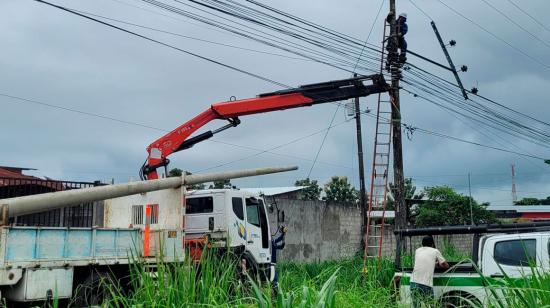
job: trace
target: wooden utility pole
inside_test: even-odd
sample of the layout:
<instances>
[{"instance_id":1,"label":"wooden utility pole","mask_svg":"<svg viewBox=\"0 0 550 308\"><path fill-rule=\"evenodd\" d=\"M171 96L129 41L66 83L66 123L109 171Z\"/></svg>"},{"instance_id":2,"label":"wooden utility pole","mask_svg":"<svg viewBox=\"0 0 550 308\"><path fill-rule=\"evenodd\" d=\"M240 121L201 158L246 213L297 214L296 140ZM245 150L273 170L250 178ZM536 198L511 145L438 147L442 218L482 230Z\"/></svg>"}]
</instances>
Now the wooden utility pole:
<instances>
[{"instance_id":1,"label":"wooden utility pole","mask_svg":"<svg viewBox=\"0 0 550 308\"><path fill-rule=\"evenodd\" d=\"M367 216L366 193L364 173L363 151L362 142L362 138L361 119L359 98L357 96L354 100L355 106L356 133L357 137L358 157L359 176L360 184L360 203L361 209L362 233L364 233L367 225ZM357 77L357 74L354 74L354 77Z\"/></svg>"},{"instance_id":2,"label":"wooden utility pole","mask_svg":"<svg viewBox=\"0 0 550 308\"><path fill-rule=\"evenodd\" d=\"M389 15L390 29L390 38L388 42L389 46L388 55L388 59L390 66L392 80L391 84L391 88L389 92L391 98L392 110L392 135L393 155L394 185L393 195L395 202L395 228L401 229L406 227L408 219L408 210L405 202L404 189L404 179L403 166L402 147L401 122L399 91L400 67L398 51L398 42L395 0L390 0L390 11Z\"/></svg>"}]
</instances>

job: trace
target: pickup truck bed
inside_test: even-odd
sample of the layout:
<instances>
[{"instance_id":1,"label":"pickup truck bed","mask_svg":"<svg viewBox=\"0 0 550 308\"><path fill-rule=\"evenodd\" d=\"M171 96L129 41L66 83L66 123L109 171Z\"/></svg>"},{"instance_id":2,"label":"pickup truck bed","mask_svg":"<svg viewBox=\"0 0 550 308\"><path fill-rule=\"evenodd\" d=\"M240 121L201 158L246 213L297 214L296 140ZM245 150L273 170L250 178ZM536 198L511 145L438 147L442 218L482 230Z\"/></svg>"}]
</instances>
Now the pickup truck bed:
<instances>
[{"instance_id":1,"label":"pickup truck bed","mask_svg":"<svg viewBox=\"0 0 550 308\"><path fill-rule=\"evenodd\" d=\"M465 273L476 272L475 268L471 262L448 262L451 270L449 271L452 272L461 273ZM413 269L412 267L405 267L407 268L402 268L402 272L407 273L412 273ZM437 273L443 273L448 270L446 270L441 268L436 268L434 272Z\"/></svg>"}]
</instances>

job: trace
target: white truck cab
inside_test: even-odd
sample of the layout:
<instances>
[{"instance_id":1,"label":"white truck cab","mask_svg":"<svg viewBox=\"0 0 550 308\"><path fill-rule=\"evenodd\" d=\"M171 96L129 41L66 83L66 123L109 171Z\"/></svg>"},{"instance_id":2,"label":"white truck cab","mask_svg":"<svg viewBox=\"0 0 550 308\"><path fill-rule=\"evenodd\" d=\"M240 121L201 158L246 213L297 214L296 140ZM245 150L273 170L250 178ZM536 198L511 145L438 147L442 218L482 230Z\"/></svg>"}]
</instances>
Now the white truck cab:
<instances>
[{"instance_id":1,"label":"white truck cab","mask_svg":"<svg viewBox=\"0 0 550 308\"><path fill-rule=\"evenodd\" d=\"M216 247L227 247L242 254L250 266L262 272L271 280L274 274L271 268L271 232L267 215L267 209L263 198L254 193L236 189L211 189L207 190L190 191L186 194L185 203L185 219L186 239L190 240L207 236Z\"/></svg>"}]
</instances>

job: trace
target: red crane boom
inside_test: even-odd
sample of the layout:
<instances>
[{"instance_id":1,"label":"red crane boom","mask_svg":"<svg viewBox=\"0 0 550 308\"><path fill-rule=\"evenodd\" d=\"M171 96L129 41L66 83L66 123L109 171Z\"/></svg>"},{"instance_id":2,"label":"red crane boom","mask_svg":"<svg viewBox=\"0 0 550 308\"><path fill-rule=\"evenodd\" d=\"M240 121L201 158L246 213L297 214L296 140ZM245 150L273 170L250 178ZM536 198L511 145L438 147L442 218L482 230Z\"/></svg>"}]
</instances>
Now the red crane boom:
<instances>
[{"instance_id":1,"label":"red crane boom","mask_svg":"<svg viewBox=\"0 0 550 308\"><path fill-rule=\"evenodd\" d=\"M240 124L239 116L255 114L300 107L309 106L317 104L344 100L388 91L389 87L382 75L377 74L348 79L305 85L292 89L262 94L255 98L223 102L214 104L198 115L152 143L147 147L148 157L141 169L140 174L143 179L158 179L157 168L167 166L169 162L168 156L175 152L190 148L195 144L210 138L217 133ZM213 131L208 131L193 137L188 138L197 130L211 121L218 119L226 120L230 123ZM368 85L363 82L370 81Z\"/></svg>"}]
</instances>

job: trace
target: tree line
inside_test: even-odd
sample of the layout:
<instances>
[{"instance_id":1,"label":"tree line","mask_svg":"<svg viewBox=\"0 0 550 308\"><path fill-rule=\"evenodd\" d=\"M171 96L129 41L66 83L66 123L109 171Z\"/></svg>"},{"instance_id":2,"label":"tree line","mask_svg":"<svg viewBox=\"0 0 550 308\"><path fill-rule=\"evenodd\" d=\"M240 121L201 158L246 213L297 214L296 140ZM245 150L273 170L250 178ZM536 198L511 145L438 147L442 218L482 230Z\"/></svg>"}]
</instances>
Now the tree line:
<instances>
[{"instance_id":1,"label":"tree line","mask_svg":"<svg viewBox=\"0 0 550 308\"><path fill-rule=\"evenodd\" d=\"M408 206L409 224L420 227L450 225L485 224L497 222L493 212L486 210L490 203L479 203L471 197L456 192L453 188L446 186L425 187L422 191L417 192L417 188L413 184L412 179L405 179L405 196ZM343 177L334 176L321 188L317 181L308 178L296 181L294 186L307 186L300 191L298 198L304 200L322 200L343 205L358 205L359 195L356 189ZM390 184L390 191L387 202L386 210L395 210L394 202L391 196L394 185ZM326 194L321 197L323 190Z\"/></svg>"}]
</instances>

